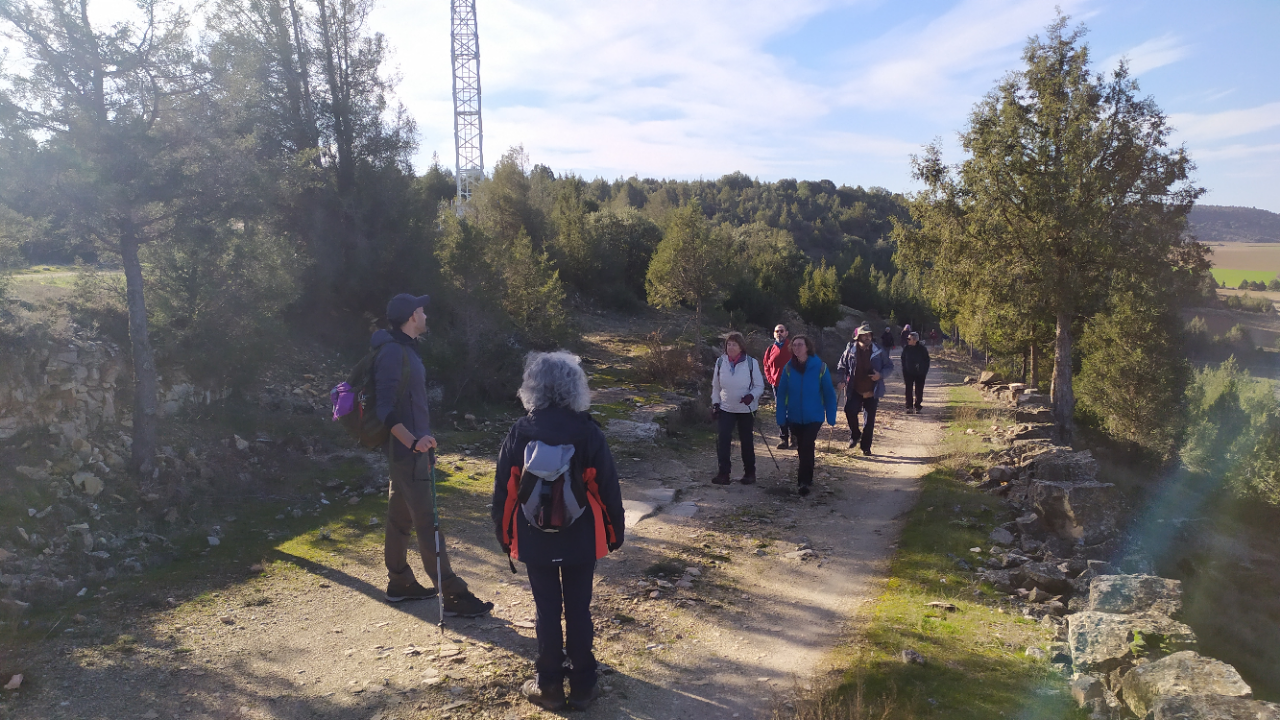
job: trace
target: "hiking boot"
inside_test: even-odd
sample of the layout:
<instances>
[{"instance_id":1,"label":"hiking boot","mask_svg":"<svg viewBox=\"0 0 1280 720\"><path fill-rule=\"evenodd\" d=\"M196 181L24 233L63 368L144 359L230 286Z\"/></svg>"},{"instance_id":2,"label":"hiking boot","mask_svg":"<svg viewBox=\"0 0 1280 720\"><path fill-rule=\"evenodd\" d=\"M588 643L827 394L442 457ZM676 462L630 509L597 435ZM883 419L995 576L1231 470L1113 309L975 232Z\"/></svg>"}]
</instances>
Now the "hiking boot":
<instances>
[{"instance_id":1,"label":"hiking boot","mask_svg":"<svg viewBox=\"0 0 1280 720\"><path fill-rule=\"evenodd\" d=\"M798 494L802 497L808 496L810 493L810 486L806 484L800 484L798 490Z\"/></svg>"},{"instance_id":2,"label":"hiking boot","mask_svg":"<svg viewBox=\"0 0 1280 720\"><path fill-rule=\"evenodd\" d=\"M868 448L862 448L861 451L863 456L871 456L872 454L871 450Z\"/></svg>"},{"instance_id":3,"label":"hiking boot","mask_svg":"<svg viewBox=\"0 0 1280 720\"><path fill-rule=\"evenodd\" d=\"M756 476L754 471L746 471L742 477L739 481L742 485L753 485L756 481Z\"/></svg>"},{"instance_id":4,"label":"hiking boot","mask_svg":"<svg viewBox=\"0 0 1280 720\"><path fill-rule=\"evenodd\" d=\"M566 698L562 686L555 686L545 689L539 687L536 678L527 681L523 684L521 691L528 701L546 710L557 711L565 709L566 705Z\"/></svg>"},{"instance_id":5,"label":"hiking boot","mask_svg":"<svg viewBox=\"0 0 1280 720\"><path fill-rule=\"evenodd\" d=\"M913 414L914 410L912 407L907 407L905 410L905 414L909 414L907 415Z\"/></svg>"},{"instance_id":6,"label":"hiking boot","mask_svg":"<svg viewBox=\"0 0 1280 720\"><path fill-rule=\"evenodd\" d=\"M415 580L408 583L389 582L385 592L385 599L389 602L399 602L407 600L415 600L435 598L437 594L436 588L425 588Z\"/></svg>"},{"instance_id":7,"label":"hiking boot","mask_svg":"<svg viewBox=\"0 0 1280 720\"><path fill-rule=\"evenodd\" d=\"M719 485L729 485L731 481L728 473L722 472L716 475L711 481L712 484Z\"/></svg>"},{"instance_id":8,"label":"hiking boot","mask_svg":"<svg viewBox=\"0 0 1280 720\"><path fill-rule=\"evenodd\" d=\"M858 439L851 439L848 444L847 448L852 449L858 447L860 440Z\"/></svg>"},{"instance_id":9,"label":"hiking boot","mask_svg":"<svg viewBox=\"0 0 1280 720\"><path fill-rule=\"evenodd\" d=\"M922 412L922 406L920 405L916 405L915 408L915 413L917 414L921 414Z\"/></svg>"},{"instance_id":10,"label":"hiking boot","mask_svg":"<svg viewBox=\"0 0 1280 720\"><path fill-rule=\"evenodd\" d=\"M588 709L600 695L601 691L598 683L592 685L590 689L583 693L579 693L571 689L567 700L567 704L570 709L580 711Z\"/></svg>"},{"instance_id":11,"label":"hiking boot","mask_svg":"<svg viewBox=\"0 0 1280 720\"><path fill-rule=\"evenodd\" d=\"M452 617L472 618L481 616L490 612L495 605L491 602L485 602L480 600L467 589L456 594L445 597L444 602L444 615Z\"/></svg>"},{"instance_id":12,"label":"hiking boot","mask_svg":"<svg viewBox=\"0 0 1280 720\"><path fill-rule=\"evenodd\" d=\"M790 445L788 440L784 439L775 447L778 449L783 450L790 449Z\"/></svg>"}]
</instances>

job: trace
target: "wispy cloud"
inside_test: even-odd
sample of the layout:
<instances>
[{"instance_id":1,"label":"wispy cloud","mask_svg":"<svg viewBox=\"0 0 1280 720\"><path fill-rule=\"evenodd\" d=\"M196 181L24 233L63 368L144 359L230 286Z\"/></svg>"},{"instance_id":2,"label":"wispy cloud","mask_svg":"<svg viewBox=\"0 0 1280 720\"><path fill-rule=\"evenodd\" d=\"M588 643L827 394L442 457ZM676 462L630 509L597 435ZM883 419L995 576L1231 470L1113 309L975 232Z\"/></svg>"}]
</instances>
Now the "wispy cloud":
<instances>
[{"instance_id":1,"label":"wispy cloud","mask_svg":"<svg viewBox=\"0 0 1280 720\"><path fill-rule=\"evenodd\" d=\"M1180 138L1190 143L1201 142L1210 143L1214 141L1241 136L1280 127L1280 102L1272 102L1258 107L1205 114L1185 113L1175 113L1170 115L1170 121Z\"/></svg>"},{"instance_id":2,"label":"wispy cloud","mask_svg":"<svg viewBox=\"0 0 1280 720\"><path fill-rule=\"evenodd\" d=\"M958 101L967 106L975 94L985 91L1008 70L1019 65L1018 56L1028 37L1040 32L1055 17L1055 6L1069 13L1086 4L1081 0L965 0L946 13L924 24L910 22L896 27L870 43L850 51L849 79L839 89L840 103L878 108L953 105Z\"/></svg>"},{"instance_id":3,"label":"wispy cloud","mask_svg":"<svg viewBox=\"0 0 1280 720\"><path fill-rule=\"evenodd\" d=\"M1103 61L1099 69L1108 72L1116 68L1122 59L1127 60L1130 73L1136 77L1152 70L1179 61L1188 54L1189 48L1177 34L1169 33L1159 37L1148 40L1124 52L1109 57Z\"/></svg>"}]
</instances>

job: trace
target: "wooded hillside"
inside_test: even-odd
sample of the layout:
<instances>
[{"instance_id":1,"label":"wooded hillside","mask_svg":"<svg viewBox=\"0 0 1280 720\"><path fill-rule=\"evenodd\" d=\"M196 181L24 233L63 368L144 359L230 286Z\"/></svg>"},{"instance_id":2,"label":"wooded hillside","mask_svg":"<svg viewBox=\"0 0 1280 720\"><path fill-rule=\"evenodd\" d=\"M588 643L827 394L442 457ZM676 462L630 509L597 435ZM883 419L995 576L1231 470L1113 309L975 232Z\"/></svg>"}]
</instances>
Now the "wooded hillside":
<instances>
[{"instance_id":1,"label":"wooded hillside","mask_svg":"<svg viewBox=\"0 0 1280 720\"><path fill-rule=\"evenodd\" d=\"M1229 242L1280 242L1280 214L1261 209L1232 206L1196 205L1191 211L1188 219L1189 229L1200 242L1208 243Z\"/></svg>"}]
</instances>

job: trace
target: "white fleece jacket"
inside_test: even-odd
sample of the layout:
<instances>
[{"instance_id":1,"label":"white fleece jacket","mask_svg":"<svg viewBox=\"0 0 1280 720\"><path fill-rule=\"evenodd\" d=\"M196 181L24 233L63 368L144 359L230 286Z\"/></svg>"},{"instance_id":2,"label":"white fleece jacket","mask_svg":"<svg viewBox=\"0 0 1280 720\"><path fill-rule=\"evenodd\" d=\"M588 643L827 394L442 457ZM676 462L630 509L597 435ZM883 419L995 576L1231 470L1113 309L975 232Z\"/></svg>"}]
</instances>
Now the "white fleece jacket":
<instances>
[{"instance_id":1,"label":"white fleece jacket","mask_svg":"<svg viewBox=\"0 0 1280 720\"><path fill-rule=\"evenodd\" d=\"M712 384L712 403L720 405L721 410L732 413L749 413L757 410L764 385L764 380L760 365L755 358L748 356L736 365L732 365L726 355L722 355L716 362ZM754 396L751 403L746 405L740 402L741 398L749 394Z\"/></svg>"}]
</instances>

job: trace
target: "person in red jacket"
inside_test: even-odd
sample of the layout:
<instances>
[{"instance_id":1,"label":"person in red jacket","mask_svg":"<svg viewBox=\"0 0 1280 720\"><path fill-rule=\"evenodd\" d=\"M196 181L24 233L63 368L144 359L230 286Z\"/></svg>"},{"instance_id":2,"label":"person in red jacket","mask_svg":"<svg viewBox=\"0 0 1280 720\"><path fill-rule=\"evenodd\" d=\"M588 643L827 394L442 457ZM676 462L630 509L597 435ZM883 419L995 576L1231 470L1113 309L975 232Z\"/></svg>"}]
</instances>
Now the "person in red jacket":
<instances>
[{"instance_id":1,"label":"person in red jacket","mask_svg":"<svg viewBox=\"0 0 1280 720\"><path fill-rule=\"evenodd\" d=\"M784 324L779 323L774 330L775 341L765 351L762 362L765 379L774 391L776 402L776 392L780 374L785 366L793 357L788 343L789 331ZM779 425L779 432L781 441L777 447L782 450L790 448L789 437L789 429L787 425Z\"/></svg>"}]
</instances>

